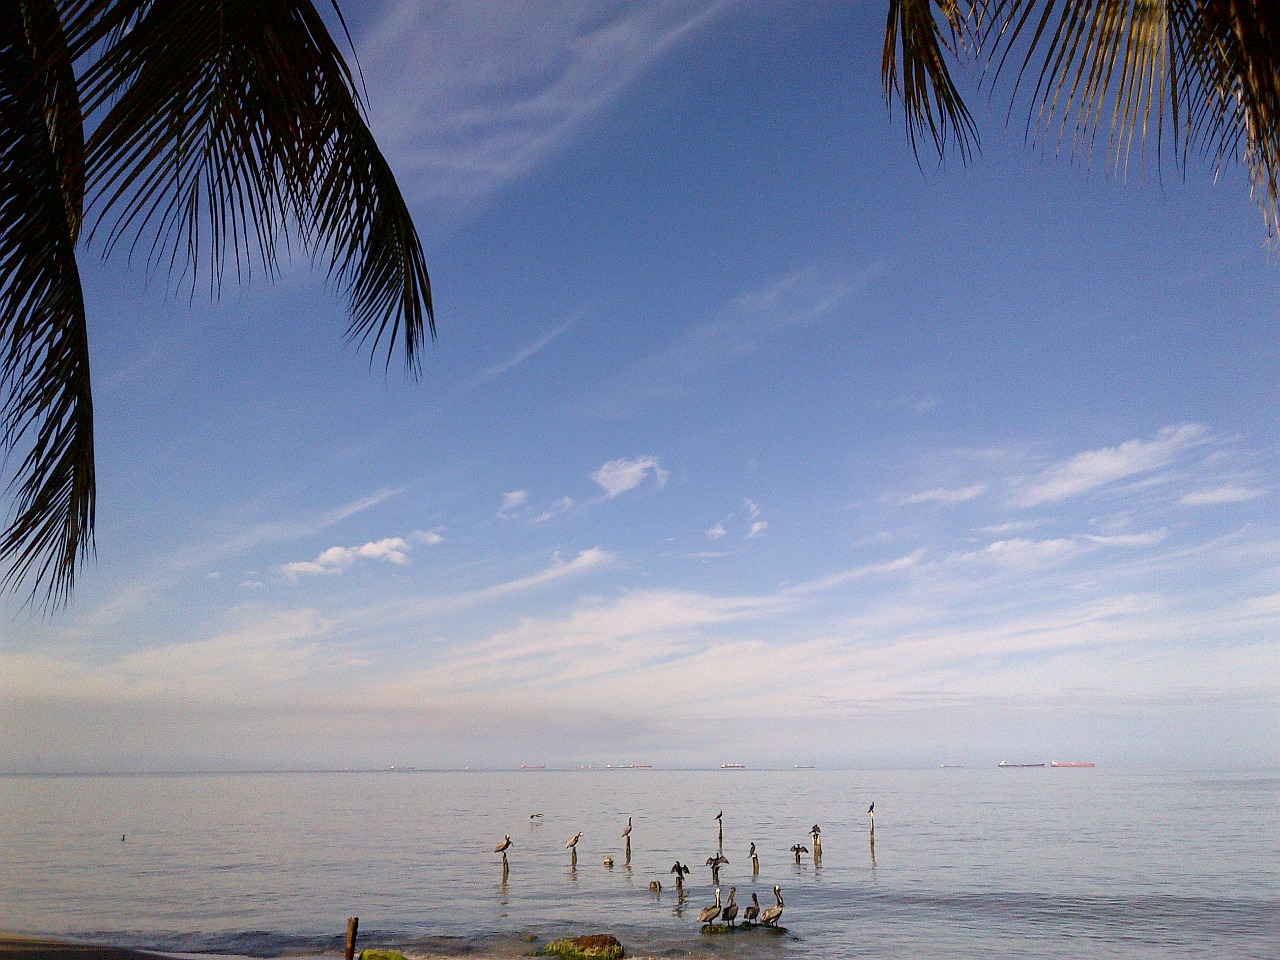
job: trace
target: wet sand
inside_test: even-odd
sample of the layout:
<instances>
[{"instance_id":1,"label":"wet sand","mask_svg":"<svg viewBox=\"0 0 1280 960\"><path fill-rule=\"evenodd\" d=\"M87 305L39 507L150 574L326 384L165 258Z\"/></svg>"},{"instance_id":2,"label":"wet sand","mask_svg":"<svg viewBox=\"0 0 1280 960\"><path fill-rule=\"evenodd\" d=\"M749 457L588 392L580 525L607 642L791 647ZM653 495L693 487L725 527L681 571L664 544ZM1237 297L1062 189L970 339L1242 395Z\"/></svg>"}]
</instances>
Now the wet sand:
<instances>
[{"instance_id":1,"label":"wet sand","mask_svg":"<svg viewBox=\"0 0 1280 960\"><path fill-rule=\"evenodd\" d=\"M66 957L75 960L160 960L162 955L112 947L63 941L52 939L0 934L0 960L61 960Z\"/></svg>"}]
</instances>

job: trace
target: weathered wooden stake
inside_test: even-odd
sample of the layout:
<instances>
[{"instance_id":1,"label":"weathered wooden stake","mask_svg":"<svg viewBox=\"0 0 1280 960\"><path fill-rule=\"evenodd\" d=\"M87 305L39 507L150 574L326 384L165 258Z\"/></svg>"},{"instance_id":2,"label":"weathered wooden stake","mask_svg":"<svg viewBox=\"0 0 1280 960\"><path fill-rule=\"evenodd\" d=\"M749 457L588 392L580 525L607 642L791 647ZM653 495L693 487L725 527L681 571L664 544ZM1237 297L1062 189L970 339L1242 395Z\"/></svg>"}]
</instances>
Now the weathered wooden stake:
<instances>
[{"instance_id":1,"label":"weathered wooden stake","mask_svg":"<svg viewBox=\"0 0 1280 960\"><path fill-rule=\"evenodd\" d=\"M627 864L630 864L632 854L631 841L629 836L627 836L625 846L625 859Z\"/></svg>"},{"instance_id":2,"label":"weathered wooden stake","mask_svg":"<svg viewBox=\"0 0 1280 960\"><path fill-rule=\"evenodd\" d=\"M345 947L345 960L354 960L357 936L358 924L359 922L358 917L349 917L348 923Z\"/></svg>"}]
</instances>

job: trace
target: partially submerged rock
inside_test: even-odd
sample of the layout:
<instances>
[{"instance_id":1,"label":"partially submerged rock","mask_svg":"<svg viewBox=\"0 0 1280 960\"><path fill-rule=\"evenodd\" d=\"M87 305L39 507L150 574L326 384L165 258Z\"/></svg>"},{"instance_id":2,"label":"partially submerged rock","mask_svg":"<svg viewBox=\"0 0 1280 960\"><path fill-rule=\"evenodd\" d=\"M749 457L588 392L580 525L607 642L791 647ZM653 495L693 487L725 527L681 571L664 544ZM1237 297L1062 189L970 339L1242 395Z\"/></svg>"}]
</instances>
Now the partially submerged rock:
<instances>
[{"instance_id":1,"label":"partially submerged rock","mask_svg":"<svg viewBox=\"0 0 1280 960\"><path fill-rule=\"evenodd\" d=\"M359 955L360 960L408 960L401 952L395 950L374 948L364 949Z\"/></svg>"},{"instance_id":2,"label":"partially submerged rock","mask_svg":"<svg viewBox=\"0 0 1280 960\"><path fill-rule=\"evenodd\" d=\"M620 960L624 955L624 948L618 940L611 935L598 934L552 941L546 945L543 954L562 957L566 960Z\"/></svg>"}]
</instances>

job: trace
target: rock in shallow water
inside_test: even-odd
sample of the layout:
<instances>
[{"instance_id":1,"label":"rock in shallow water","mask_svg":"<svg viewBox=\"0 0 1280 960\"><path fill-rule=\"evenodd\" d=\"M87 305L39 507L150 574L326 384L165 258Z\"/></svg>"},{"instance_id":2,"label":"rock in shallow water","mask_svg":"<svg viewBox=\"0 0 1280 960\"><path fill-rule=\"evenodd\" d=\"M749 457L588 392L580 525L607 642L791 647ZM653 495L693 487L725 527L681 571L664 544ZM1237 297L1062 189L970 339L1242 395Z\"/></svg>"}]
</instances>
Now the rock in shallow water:
<instances>
[{"instance_id":1,"label":"rock in shallow water","mask_svg":"<svg viewBox=\"0 0 1280 960\"><path fill-rule=\"evenodd\" d=\"M614 936L598 934L552 941L548 944L543 952L548 955L558 956L570 960L618 960L624 956L624 948Z\"/></svg>"}]
</instances>

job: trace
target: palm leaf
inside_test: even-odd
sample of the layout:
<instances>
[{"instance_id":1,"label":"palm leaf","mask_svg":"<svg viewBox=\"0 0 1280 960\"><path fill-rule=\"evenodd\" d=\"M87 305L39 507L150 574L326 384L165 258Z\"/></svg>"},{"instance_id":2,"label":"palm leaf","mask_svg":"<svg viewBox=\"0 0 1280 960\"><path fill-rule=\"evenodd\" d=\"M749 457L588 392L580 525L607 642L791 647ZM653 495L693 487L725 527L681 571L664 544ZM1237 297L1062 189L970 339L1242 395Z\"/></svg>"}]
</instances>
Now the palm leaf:
<instances>
[{"instance_id":1,"label":"palm leaf","mask_svg":"<svg viewBox=\"0 0 1280 960\"><path fill-rule=\"evenodd\" d=\"M84 304L74 253L84 187L80 116L69 51L61 34L59 13L51 0L26 0L0 6L0 398L0 446L8 460L16 452L18 463L8 489L15 502L13 519L0 536L0 560L6 568L0 583L6 590L29 585L32 599L43 590L47 603L57 607L70 595L78 565L91 550L95 499L92 410Z\"/></svg>"},{"instance_id":2,"label":"palm leaf","mask_svg":"<svg viewBox=\"0 0 1280 960\"><path fill-rule=\"evenodd\" d=\"M887 100L891 106L895 99L902 100L908 138L918 155L918 138L928 132L939 155L943 155L949 142L954 141L964 161L978 144L976 125L951 77L948 60L964 47L974 24L970 16L973 4L964 0L890 0L887 28L882 58L882 79Z\"/></svg>"},{"instance_id":3,"label":"palm leaf","mask_svg":"<svg viewBox=\"0 0 1280 960\"><path fill-rule=\"evenodd\" d=\"M144 248L148 263L194 280L203 269L215 293L230 268L240 280L261 268L269 277L277 272L280 252L296 242L314 256L329 258L329 276L348 303L350 338L386 349L388 364L398 343L412 372L427 328L434 334L430 286L419 238L399 189L366 124L350 70L309 0L67 0L73 52L93 58L81 81L86 109L103 113L87 147L96 231L109 251L124 241L132 253Z\"/></svg>"},{"instance_id":4,"label":"palm leaf","mask_svg":"<svg viewBox=\"0 0 1280 960\"><path fill-rule=\"evenodd\" d=\"M917 143L911 129L931 129L940 154L945 148L949 129L965 154L967 142L956 123L934 124L934 104L943 103L948 118L969 116L950 76L947 59L977 64L989 90L1011 71L1010 112L1027 93L1027 138L1061 148L1069 141L1071 154L1087 161L1104 135L1112 169L1120 174L1146 158L1148 144L1154 145L1157 167L1167 144L1181 166L1193 151L1207 157L1217 171L1230 161L1246 164L1270 234L1276 233L1280 147L1280 5L1271 0L984 0L891 0L884 66L886 89L906 107L911 143ZM895 16L912 6L914 44L903 40L901 66L886 55L895 34ZM898 74L916 78L914 87L897 83ZM946 36L964 39L962 43L929 40ZM932 85L932 94L917 89L922 84Z\"/></svg>"}]
</instances>

